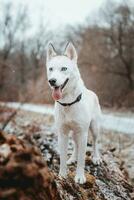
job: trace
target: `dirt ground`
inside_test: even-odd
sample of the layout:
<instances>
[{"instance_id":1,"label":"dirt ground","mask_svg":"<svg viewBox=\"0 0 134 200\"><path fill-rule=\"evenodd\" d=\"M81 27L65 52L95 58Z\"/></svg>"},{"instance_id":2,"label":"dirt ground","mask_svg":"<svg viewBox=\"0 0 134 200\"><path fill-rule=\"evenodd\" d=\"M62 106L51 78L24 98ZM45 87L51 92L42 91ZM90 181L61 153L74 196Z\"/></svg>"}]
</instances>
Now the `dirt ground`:
<instances>
[{"instance_id":1,"label":"dirt ground","mask_svg":"<svg viewBox=\"0 0 134 200\"><path fill-rule=\"evenodd\" d=\"M0 128L2 128L4 124L6 124L4 128L4 130L10 133L18 134L18 136L23 136L23 134L29 132L29 130L31 134L41 134L43 138L44 133L49 135L54 134L52 129L53 121L54 121L53 116L49 115L38 114L38 113L24 111L20 110L19 110L16 114L14 109L10 109L5 107L1 107L0 110ZM100 145L101 152L108 151L112 151L115 158L118 158L118 162L120 160L122 168L127 170L124 171L129 176L130 182L134 183L134 135L130 135L126 134L104 131L106 130L101 130ZM87 149L90 148L92 140L91 141L90 133L89 136L89 143ZM7 124L7 118L8 120L11 115L11 119ZM57 144L54 145L57 146Z\"/></svg>"},{"instance_id":2,"label":"dirt ground","mask_svg":"<svg viewBox=\"0 0 134 200\"><path fill-rule=\"evenodd\" d=\"M55 179L58 190L58 195L60 193L61 199L72 200L88 200L86 199L94 200L98 199L100 200L104 199L111 200L111 199L120 200L124 199L127 200L133 199L134 195L133 188L130 183L133 182L133 171L132 154L128 155L128 151L127 149L131 150L131 144L133 138L127 137L122 134L119 135L115 133L105 132L103 129L101 134L100 143L101 151L103 162L101 166L94 166L92 163L91 156L92 146L90 136L88 141L86 157L85 173L87 178L87 182L83 185L79 185L74 183L74 175L76 167L74 164L68 167L69 172L68 177L65 181L58 178L59 166L59 157L57 145L57 135L53 131L52 127L54 119L51 115L46 115L30 112L19 110L18 111L4 107L0 107L0 129L4 129L5 133L11 133L17 136L18 140L29 136L34 138L34 145L38 146L41 151L43 157L47 162L50 171L56 175L56 179ZM70 156L72 149L72 142L70 137L68 149L68 156ZM130 184L128 182L128 176L132 178L129 178ZM130 166L126 165L130 162Z\"/></svg>"}]
</instances>

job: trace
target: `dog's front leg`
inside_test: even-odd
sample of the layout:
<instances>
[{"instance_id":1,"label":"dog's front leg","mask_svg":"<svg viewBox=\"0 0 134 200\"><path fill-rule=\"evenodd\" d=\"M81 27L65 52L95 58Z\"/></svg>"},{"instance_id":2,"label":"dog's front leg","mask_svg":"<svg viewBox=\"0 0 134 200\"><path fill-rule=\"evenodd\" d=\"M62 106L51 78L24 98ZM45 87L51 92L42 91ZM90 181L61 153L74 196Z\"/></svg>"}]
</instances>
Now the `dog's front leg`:
<instances>
[{"instance_id":1,"label":"dog's front leg","mask_svg":"<svg viewBox=\"0 0 134 200\"><path fill-rule=\"evenodd\" d=\"M67 163L66 165L67 159L67 154L68 140L68 135L63 133L61 133L60 135L59 133L58 141L59 145L60 159L60 168L59 175L65 178L67 175Z\"/></svg>"},{"instance_id":2,"label":"dog's front leg","mask_svg":"<svg viewBox=\"0 0 134 200\"><path fill-rule=\"evenodd\" d=\"M82 184L86 182L86 178L84 174L85 161L85 157L87 144L87 139L88 131L86 132L80 132L78 135L77 141L78 149L77 167L76 171L75 182L78 183Z\"/></svg>"}]
</instances>

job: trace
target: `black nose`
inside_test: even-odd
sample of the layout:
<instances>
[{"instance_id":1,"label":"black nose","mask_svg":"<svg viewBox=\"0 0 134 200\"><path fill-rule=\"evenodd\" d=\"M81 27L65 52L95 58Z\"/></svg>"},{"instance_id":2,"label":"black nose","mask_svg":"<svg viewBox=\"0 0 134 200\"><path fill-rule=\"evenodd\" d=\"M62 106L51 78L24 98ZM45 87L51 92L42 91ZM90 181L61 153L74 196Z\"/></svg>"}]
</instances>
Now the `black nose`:
<instances>
[{"instance_id":1,"label":"black nose","mask_svg":"<svg viewBox=\"0 0 134 200\"><path fill-rule=\"evenodd\" d=\"M56 79L50 79L49 82L51 86L55 86L56 82Z\"/></svg>"}]
</instances>

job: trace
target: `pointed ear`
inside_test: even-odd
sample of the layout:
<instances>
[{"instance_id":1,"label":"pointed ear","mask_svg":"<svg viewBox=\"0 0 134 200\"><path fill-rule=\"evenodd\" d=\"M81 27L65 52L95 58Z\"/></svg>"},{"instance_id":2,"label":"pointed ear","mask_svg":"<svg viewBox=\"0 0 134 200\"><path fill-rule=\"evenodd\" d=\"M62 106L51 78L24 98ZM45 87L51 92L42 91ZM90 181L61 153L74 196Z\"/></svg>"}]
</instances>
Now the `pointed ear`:
<instances>
[{"instance_id":1,"label":"pointed ear","mask_svg":"<svg viewBox=\"0 0 134 200\"><path fill-rule=\"evenodd\" d=\"M76 50L74 46L70 41L66 46L64 55L65 55L70 58L70 59L75 61L76 63L77 61L77 54Z\"/></svg>"},{"instance_id":2,"label":"pointed ear","mask_svg":"<svg viewBox=\"0 0 134 200\"><path fill-rule=\"evenodd\" d=\"M46 58L47 62L53 57L57 55L57 54L53 45L51 44L53 43L49 43L47 49L47 60Z\"/></svg>"}]
</instances>

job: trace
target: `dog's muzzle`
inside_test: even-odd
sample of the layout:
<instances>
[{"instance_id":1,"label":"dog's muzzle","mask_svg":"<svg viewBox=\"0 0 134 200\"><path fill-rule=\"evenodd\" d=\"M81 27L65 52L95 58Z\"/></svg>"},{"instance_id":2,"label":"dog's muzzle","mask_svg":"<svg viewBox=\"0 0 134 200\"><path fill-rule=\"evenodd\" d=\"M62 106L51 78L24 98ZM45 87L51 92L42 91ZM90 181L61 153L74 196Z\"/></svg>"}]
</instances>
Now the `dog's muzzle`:
<instances>
[{"instance_id":1,"label":"dog's muzzle","mask_svg":"<svg viewBox=\"0 0 134 200\"><path fill-rule=\"evenodd\" d=\"M54 79L50 79L49 82L51 86L56 86L56 81L58 80Z\"/></svg>"},{"instance_id":2,"label":"dog's muzzle","mask_svg":"<svg viewBox=\"0 0 134 200\"><path fill-rule=\"evenodd\" d=\"M54 100L58 100L62 98L62 92L64 91L62 91L65 87L69 80L69 78L67 78L62 85L58 86L57 87L56 81L58 80L54 79L50 79L49 82L52 88L52 96Z\"/></svg>"},{"instance_id":3,"label":"dog's muzzle","mask_svg":"<svg viewBox=\"0 0 134 200\"><path fill-rule=\"evenodd\" d=\"M63 84L61 88L62 89L65 87L69 80L69 78L67 78Z\"/></svg>"},{"instance_id":4,"label":"dog's muzzle","mask_svg":"<svg viewBox=\"0 0 134 200\"><path fill-rule=\"evenodd\" d=\"M54 79L51 79L48 81L52 87L59 88L60 87L61 89L62 90L66 85L69 80L69 78L66 79L64 83L60 86L58 86L56 84L57 80L53 78Z\"/></svg>"}]
</instances>

